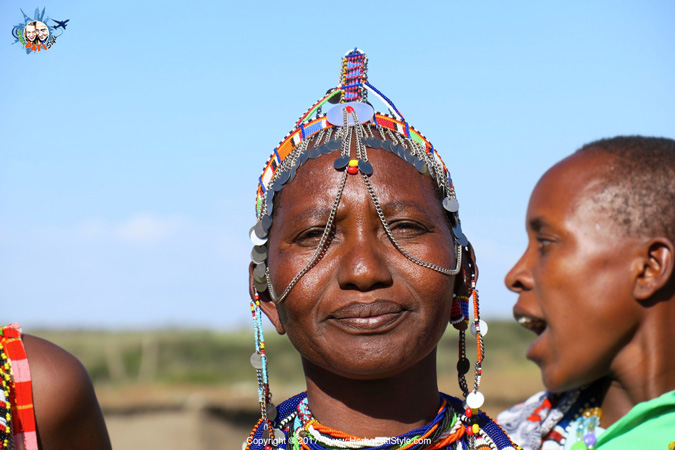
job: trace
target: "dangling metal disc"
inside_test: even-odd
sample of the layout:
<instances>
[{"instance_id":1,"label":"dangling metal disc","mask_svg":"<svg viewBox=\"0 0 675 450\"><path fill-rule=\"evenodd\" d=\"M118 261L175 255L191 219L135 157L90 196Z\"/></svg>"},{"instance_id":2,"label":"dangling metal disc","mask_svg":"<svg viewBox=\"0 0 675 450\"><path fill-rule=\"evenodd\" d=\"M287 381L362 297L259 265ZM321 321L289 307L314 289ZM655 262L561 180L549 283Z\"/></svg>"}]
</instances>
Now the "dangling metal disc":
<instances>
[{"instance_id":1,"label":"dangling metal disc","mask_svg":"<svg viewBox=\"0 0 675 450\"><path fill-rule=\"evenodd\" d=\"M259 283L264 283L266 286L266 278L264 273L262 276L257 275L254 271L253 277L256 284Z\"/></svg>"},{"instance_id":2,"label":"dangling metal disc","mask_svg":"<svg viewBox=\"0 0 675 450\"><path fill-rule=\"evenodd\" d=\"M262 221L258 221L254 226L255 233L258 238L263 239L267 237L268 231L269 230L266 230Z\"/></svg>"},{"instance_id":3,"label":"dangling metal disc","mask_svg":"<svg viewBox=\"0 0 675 450\"><path fill-rule=\"evenodd\" d=\"M479 322L479 326L482 337L486 335L488 331L488 326L486 322L480 318ZM470 331L472 335L476 336L476 328L475 323L472 323L470 327Z\"/></svg>"},{"instance_id":4,"label":"dangling metal disc","mask_svg":"<svg viewBox=\"0 0 675 450\"><path fill-rule=\"evenodd\" d=\"M348 102L346 103L338 104L327 112L326 117L329 123L335 126L341 126L344 124L343 115L343 110L349 107L353 108L360 125L371 120L374 114L374 109L368 104L360 102ZM351 126L355 125L353 117L351 113L348 113L348 125Z\"/></svg>"},{"instance_id":5,"label":"dangling metal disc","mask_svg":"<svg viewBox=\"0 0 675 450\"><path fill-rule=\"evenodd\" d=\"M483 394L477 391L472 391L467 395L466 402L467 406L472 409L477 409L482 406L484 402L484 398Z\"/></svg>"},{"instance_id":6,"label":"dangling metal disc","mask_svg":"<svg viewBox=\"0 0 675 450\"><path fill-rule=\"evenodd\" d=\"M282 186L283 185L289 180L290 176L290 171L285 171L281 173L277 181L278 184L279 182Z\"/></svg>"},{"instance_id":7,"label":"dangling metal disc","mask_svg":"<svg viewBox=\"0 0 675 450\"><path fill-rule=\"evenodd\" d=\"M260 353L256 352L255 352L251 355L250 360L250 362L253 367L258 370L262 369L262 357Z\"/></svg>"},{"instance_id":8,"label":"dangling metal disc","mask_svg":"<svg viewBox=\"0 0 675 450\"><path fill-rule=\"evenodd\" d=\"M254 280L254 285L256 289L259 293L264 292L266 291L268 287L266 282L259 282Z\"/></svg>"},{"instance_id":9,"label":"dangling metal disc","mask_svg":"<svg viewBox=\"0 0 675 450\"><path fill-rule=\"evenodd\" d=\"M254 246L251 252L251 259L254 263L261 264L259 263L264 263L267 258L267 250L265 246L261 245L258 245Z\"/></svg>"},{"instance_id":10,"label":"dangling metal disc","mask_svg":"<svg viewBox=\"0 0 675 450\"><path fill-rule=\"evenodd\" d=\"M319 148L312 148L309 152L308 154L310 159L314 159L321 155L321 152Z\"/></svg>"},{"instance_id":11,"label":"dangling metal disc","mask_svg":"<svg viewBox=\"0 0 675 450\"><path fill-rule=\"evenodd\" d=\"M448 211L453 213L457 212L459 208L459 204L457 199L454 197L447 197L443 199L443 207Z\"/></svg>"},{"instance_id":12,"label":"dangling metal disc","mask_svg":"<svg viewBox=\"0 0 675 450\"><path fill-rule=\"evenodd\" d=\"M332 151L340 149L343 143L343 139L333 139L331 140L330 140L325 144L327 148L331 150Z\"/></svg>"},{"instance_id":13,"label":"dangling metal disc","mask_svg":"<svg viewBox=\"0 0 675 450\"><path fill-rule=\"evenodd\" d=\"M266 281L266 265L263 263L259 263L261 264L257 264L253 271L253 276L255 281L261 283Z\"/></svg>"},{"instance_id":14,"label":"dangling metal disc","mask_svg":"<svg viewBox=\"0 0 675 450\"><path fill-rule=\"evenodd\" d=\"M383 145L383 143L384 141L378 138L374 137L371 137L369 143L369 147L377 149L378 148L384 148Z\"/></svg>"},{"instance_id":15,"label":"dangling metal disc","mask_svg":"<svg viewBox=\"0 0 675 450\"><path fill-rule=\"evenodd\" d=\"M425 175L429 173L428 166L426 162L420 159L418 159L418 160L415 164L415 166L419 173Z\"/></svg>"},{"instance_id":16,"label":"dangling metal disc","mask_svg":"<svg viewBox=\"0 0 675 450\"><path fill-rule=\"evenodd\" d=\"M337 170L341 170L345 168L348 164L350 160L350 156L340 156L335 160L334 164L334 168Z\"/></svg>"},{"instance_id":17,"label":"dangling metal disc","mask_svg":"<svg viewBox=\"0 0 675 450\"><path fill-rule=\"evenodd\" d=\"M267 403L266 406L266 413L269 420L273 421L276 419L277 415L277 411L276 406L272 403ZM275 437L276 435L276 430L275 432Z\"/></svg>"},{"instance_id":18,"label":"dangling metal disc","mask_svg":"<svg viewBox=\"0 0 675 450\"><path fill-rule=\"evenodd\" d=\"M463 233L461 228L461 224L458 223L453 229L453 233L457 239L457 242L462 246L467 246L469 242L465 235Z\"/></svg>"},{"instance_id":19,"label":"dangling metal disc","mask_svg":"<svg viewBox=\"0 0 675 450\"><path fill-rule=\"evenodd\" d=\"M372 175L373 171L373 167L371 163L367 161L359 160L358 165L359 170L366 175Z\"/></svg>"},{"instance_id":20,"label":"dangling metal disc","mask_svg":"<svg viewBox=\"0 0 675 450\"><path fill-rule=\"evenodd\" d=\"M269 232L269 230L271 227L272 223L272 219L270 215L264 215L260 221L260 222L265 233Z\"/></svg>"},{"instance_id":21,"label":"dangling metal disc","mask_svg":"<svg viewBox=\"0 0 675 450\"><path fill-rule=\"evenodd\" d=\"M285 443L286 441L286 437L285 433L282 430L274 428L274 441L278 443Z\"/></svg>"},{"instance_id":22,"label":"dangling metal disc","mask_svg":"<svg viewBox=\"0 0 675 450\"><path fill-rule=\"evenodd\" d=\"M257 235L257 230L258 228L263 229L259 221L257 224L251 227L249 231L249 235L250 239L255 246L259 246L263 245L267 242L267 238L262 238Z\"/></svg>"}]
</instances>

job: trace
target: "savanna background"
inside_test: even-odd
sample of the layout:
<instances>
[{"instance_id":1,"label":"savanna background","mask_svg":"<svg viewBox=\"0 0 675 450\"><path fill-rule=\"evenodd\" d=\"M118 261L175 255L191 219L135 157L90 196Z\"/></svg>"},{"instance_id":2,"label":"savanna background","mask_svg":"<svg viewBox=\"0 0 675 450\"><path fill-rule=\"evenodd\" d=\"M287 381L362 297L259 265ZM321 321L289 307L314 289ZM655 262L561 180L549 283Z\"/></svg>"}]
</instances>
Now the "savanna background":
<instances>
[{"instance_id":1,"label":"savanna background","mask_svg":"<svg viewBox=\"0 0 675 450\"><path fill-rule=\"evenodd\" d=\"M523 357L532 335L512 324L509 313L516 297L503 287L503 277L525 248L524 216L530 191L545 169L588 141L623 134L675 137L675 4L670 0L464 1L323 2L121 0L112 2L0 0L0 151L0 323L21 322L25 331L51 339L80 358L92 374L116 449L239 448L256 416L254 373L248 362L253 345L248 298L249 227L254 224L254 191L265 160L303 112L338 80L340 57L356 46L368 54L370 82L391 99L407 120L432 141L451 171L459 199L463 228L477 252L482 311L489 324L483 385L490 414L540 389L538 370ZM268 333L272 389L277 401L302 386L295 351L270 329ZM14 27L43 12L47 25L69 19L67 27L50 50L27 55L11 34ZM441 388L456 394L456 334L449 331L439 350Z\"/></svg>"},{"instance_id":2,"label":"savanna background","mask_svg":"<svg viewBox=\"0 0 675 450\"><path fill-rule=\"evenodd\" d=\"M252 350L252 333L247 331L222 332L199 330L166 330L123 332L35 330L37 334L59 344L80 358L92 376L115 449L189 449L197 450L226 449L238 450L259 416L254 369L248 363ZM523 355L533 335L510 322L492 320L486 339L486 353L481 388L486 396L485 411L492 415L525 398L541 386L537 367L523 359ZM304 381L298 355L285 336L278 336L270 330L265 338L268 352L271 389L275 399L284 399L304 389ZM439 385L443 391L459 396L456 369L458 346L456 331L449 329L439 347ZM467 333L469 355L475 362L475 339ZM470 387L473 381L473 371L466 377Z\"/></svg>"}]
</instances>

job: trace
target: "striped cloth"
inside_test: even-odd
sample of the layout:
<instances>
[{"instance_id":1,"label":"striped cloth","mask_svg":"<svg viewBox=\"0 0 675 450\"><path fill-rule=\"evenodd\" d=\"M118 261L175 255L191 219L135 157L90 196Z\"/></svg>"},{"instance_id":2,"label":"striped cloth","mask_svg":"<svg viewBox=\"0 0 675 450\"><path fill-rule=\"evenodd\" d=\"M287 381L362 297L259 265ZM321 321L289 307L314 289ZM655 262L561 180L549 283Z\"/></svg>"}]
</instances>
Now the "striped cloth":
<instances>
[{"instance_id":1,"label":"striped cloth","mask_svg":"<svg viewBox=\"0 0 675 450\"><path fill-rule=\"evenodd\" d=\"M32 385L28 361L21 336L21 329L18 324L11 324L5 327L0 328L0 348L7 355L9 362L9 367L0 366L0 375L10 372L11 380L9 402L11 406L11 424L14 443L14 448L24 450L39 450L37 441L36 424L33 404Z\"/></svg>"}]
</instances>

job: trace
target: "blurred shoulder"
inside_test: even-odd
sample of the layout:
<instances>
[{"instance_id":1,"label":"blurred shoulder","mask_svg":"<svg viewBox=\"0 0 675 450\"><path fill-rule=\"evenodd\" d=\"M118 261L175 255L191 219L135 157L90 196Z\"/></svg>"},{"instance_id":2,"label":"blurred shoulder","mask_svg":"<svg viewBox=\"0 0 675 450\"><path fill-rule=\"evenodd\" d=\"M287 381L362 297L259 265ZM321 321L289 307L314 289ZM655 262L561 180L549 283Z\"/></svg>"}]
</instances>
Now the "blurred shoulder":
<instances>
[{"instance_id":1,"label":"blurred shoulder","mask_svg":"<svg viewBox=\"0 0 675 450\"><path fill-rule=\"evenodd\" d=\"M41 449L110 449L110 444L102 414L95 393L92 382L86 369L76 357L52 342L32 335L22 335L31 374L34 406ZM65 434L63 430L70 430Z\"/></svg>"},{"instance_id":2,"label":"blurred shoulder","mask_svg":"<svg viewBox=\"0 0 675 450\"><path fill-rule=\"evenodd\" d=\"M33 384L34 394L47 393L58 394L61 399L81 395L92 382L85 368L77 358L59 346L47 340L31 335L23 335L23 340L29 362Z\"/></svg>"}]
</instances>

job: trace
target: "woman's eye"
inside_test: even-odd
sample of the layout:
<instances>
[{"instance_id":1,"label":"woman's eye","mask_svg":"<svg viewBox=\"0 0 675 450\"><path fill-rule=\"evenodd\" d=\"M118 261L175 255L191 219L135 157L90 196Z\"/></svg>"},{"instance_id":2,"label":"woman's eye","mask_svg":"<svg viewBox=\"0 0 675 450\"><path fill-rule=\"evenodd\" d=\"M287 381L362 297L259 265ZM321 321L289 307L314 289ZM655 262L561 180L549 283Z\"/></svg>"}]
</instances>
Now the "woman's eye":
<instances>
[{"instance_id":1,"label":"woman's eye","mask_svg":"<svg viewBox=\"0 0 675 450\"><path fill-rule=\"evenodd\" d=\"M391 231L397 236L406 237L413 237L422 235L430 231L429 229L423 225L419 223L410 221L396 221L390 224Z\"/></svg>"},{"instance_id":2,"label":"woman's eye","mask_svg":"<svg viewBox=\"0 0 675 450\"><path fill-rule=\"evenodd\" d=\"M538 247L540 251L545 251L549 245L553 243L553 240L541 236L536 238L537 241L539 245Z\"/></svg>"},{"instance_id":3,"label":"woman's eye","mask_svg":"<svg viewBox=\"0 0 675 450\"><path fill-rule=\"evenodd\" d=\"M314 227L304 231L297 236L295 240L296 243L303 246L315 246L318 244L324 233L325 227Z\"/></svg>"}]
</instances>

